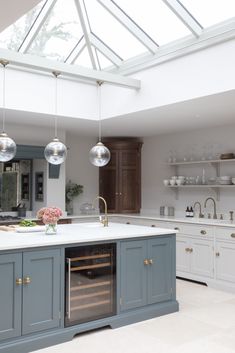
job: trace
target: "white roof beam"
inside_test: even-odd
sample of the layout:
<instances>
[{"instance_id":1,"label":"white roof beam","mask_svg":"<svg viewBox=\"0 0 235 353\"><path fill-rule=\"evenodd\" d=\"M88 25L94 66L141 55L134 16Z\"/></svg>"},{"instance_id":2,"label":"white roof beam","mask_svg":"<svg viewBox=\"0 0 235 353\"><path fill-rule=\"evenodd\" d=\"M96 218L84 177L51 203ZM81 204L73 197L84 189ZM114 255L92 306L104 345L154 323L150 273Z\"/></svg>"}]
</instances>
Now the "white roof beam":
<instances>
[{"instance_id":1,"label":"white roof beam","mask_svg":"<svg viewBox=\"0 0 235 353\"><path fill-rule=\"evenodd\" d=\"M33 55L20 53L5 49L0 49L0 59L4 59L9 61L11 65L18 67L24 68L51 73L53 71L57 71L61 72L65 76L70 77L74 79L79 79L91 81L103 81L111 84L137 89L139 89L141 85L141 81L132 78L110 73L81 67L74 65L70 65L56 61L52 61L48 59L41 57Z\"/></svg>"},{"instance_id":2,"label":"white roof beam","mask_svg":"<svg viewBox=\"0 0 235 353\"><path fill-rule=\"evenodd\" d=\"M201 35L203 27L202 27L197 21L183 5L177 0L162 0L175 14L185 25L196 37L199 37Z\"/></svg>"},{"instance_id":3,"label":"white roof beam","mask_svg":"<svg viewBox=\"0 0 235 353\"><path fill-rule=\"evenodd\" d=\"M58 0L47 0L47 1L42 8L39 14L33 24L31 28L27 34L18 51L22 53L26 53L28 49L29 49L33 41L37 35L43 25L49 14L51 10L54 6L57 1Z\"/></svg>"},{"instance_id":4,"label":"white roof beam","mask_svg":"<svg viewBox=\"0 0 235 353\"><path fill-rule=\"evenodd\" d=\"M151 53L156 53L158 46L156 42L146 33L121 9L116 3L111 0L97 0L105 9L123 25L128 31L134 35L136 39L140 41Z\"/></svg>"},{"instance_id":5,"label":"white roof beam","mask_svg":"<svg viewBox=\"0 0 235 353\"><path fill-rule=\"evenodd\" d=\"M81 25L83 32L86 44L90 58L92 65L93 69L97 70L96 60L95 62L95 57L94 57L91 45L89 33L89 29L87 27L85 20L85 16L84 16L82 7L81 0L74 0L75 2L80 20Z\"/></svg>"},{"instance_id":6,"label":"white roof beam","mask_svg":"<svg viewBox=\"0 0 235 353\"><path fill-rule=\"evenodd\" d=\"M68 64L74 64L74 63L79 56L82 52L84 49L86 45L85 40L83 35L82 37L71 52L65 61Z\"/></svg>"},{"instance_id":7,"label":"white roof beam","mask_svg":"<svg viewBox=\"0 0 235 353\"><path fill-rule=\"evenodd\" d=\"M90 37L91 41L91 44L98 50L110 61L116 66L118 67L122 64L123 60L110 48L98 37L92 33L91 33Z\"/></svg>"}]
</instances>

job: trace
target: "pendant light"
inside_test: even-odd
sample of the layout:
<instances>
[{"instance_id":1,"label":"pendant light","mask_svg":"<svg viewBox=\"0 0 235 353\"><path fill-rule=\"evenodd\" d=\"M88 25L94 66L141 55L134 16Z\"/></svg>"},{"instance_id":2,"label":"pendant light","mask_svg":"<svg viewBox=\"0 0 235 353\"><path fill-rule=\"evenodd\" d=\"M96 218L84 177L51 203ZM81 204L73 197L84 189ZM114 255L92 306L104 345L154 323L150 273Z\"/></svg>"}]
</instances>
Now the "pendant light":
<instances>
[{"instance_id":1,"label":"pendant light","mask_svg":"<svg viewBox=\"0 0 235 353\"><path fill-rule=\"evenodd\" d=\"M67 154L67 149L65 145L61 142L59 140L57 136L57 119L58 121L57 112L57 87L58 77L60 74L60 72L55 71L51 73L54 75L55 79L55 136L53 140L46 146L44 151L44 155L47 161L52 164L57 165L61 164L65 161Z\"/></svg>"},{"instance_id":2,"label":"pendant light","mask_svg":"<svg viewBox=\"0 0 235 353\"><path fill-rule=\"evenodd\" d=\"M3 67L3 81L2 79L3 85L3 89L2 87L3 93L3 102L2 107L3 105L2 111L3 109L2 128L2 132L0 135L0 162L5 162L9 161L14 158L14 157L16 153L16 144L5 132L5 118L6 114L5 107L5 72L6 66L10 63L6 60L0 60L0 63Z\"/></svg>"},{"instance_id":3,"label":"pendant light","mask_svg":"<svg viewBox=\"0 0 235 353\"><path fill-rule=\"evenodd\" d=\"M110 160L110 152L108 148L101 142L101 86L103 82L98 81L97 83L98 93L99 115L99 140L97 144L90 150L89 155L90 162L95 166L102 167L106 165L107 165Z\"/></svg>"}]
</instances>

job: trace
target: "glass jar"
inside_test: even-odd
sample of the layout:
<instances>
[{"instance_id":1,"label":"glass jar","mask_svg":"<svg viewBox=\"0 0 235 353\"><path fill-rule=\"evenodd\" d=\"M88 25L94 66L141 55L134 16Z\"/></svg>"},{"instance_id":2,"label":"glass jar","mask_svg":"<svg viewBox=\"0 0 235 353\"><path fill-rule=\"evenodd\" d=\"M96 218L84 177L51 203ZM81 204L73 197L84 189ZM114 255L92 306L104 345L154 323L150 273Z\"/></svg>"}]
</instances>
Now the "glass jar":
<instances>
[{"instance_id":1,"label":"glass jar","mask_svg":"<svg viewBox=\"0 0 235 353\"><path fill-rule=\"evenodd\" d=\"M53 223L55 224L46 224L45 227L45 234L48 235L52 235L57 234L57 223Z\"/></svg>"}]
</instances>

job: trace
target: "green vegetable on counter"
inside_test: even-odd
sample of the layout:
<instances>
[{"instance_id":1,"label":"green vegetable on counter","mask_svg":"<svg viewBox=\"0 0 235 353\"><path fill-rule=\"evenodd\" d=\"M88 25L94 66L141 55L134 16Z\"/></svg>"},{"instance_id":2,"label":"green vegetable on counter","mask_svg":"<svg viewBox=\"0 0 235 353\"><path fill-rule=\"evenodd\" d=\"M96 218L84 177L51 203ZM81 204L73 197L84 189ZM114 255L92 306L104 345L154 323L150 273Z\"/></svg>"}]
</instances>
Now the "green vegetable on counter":
<instances>
[{"instance_id":1,"label":"green vegetable on counter","mask_svg":"<svg viewBox=\"0 0 235 353\"><path fill-rule=\"evenodd\" d=\"M20 221L19 225L22 227L33 227L37 225L36 222L28 220L24 220Z\"/></svg>"}]
</instances>

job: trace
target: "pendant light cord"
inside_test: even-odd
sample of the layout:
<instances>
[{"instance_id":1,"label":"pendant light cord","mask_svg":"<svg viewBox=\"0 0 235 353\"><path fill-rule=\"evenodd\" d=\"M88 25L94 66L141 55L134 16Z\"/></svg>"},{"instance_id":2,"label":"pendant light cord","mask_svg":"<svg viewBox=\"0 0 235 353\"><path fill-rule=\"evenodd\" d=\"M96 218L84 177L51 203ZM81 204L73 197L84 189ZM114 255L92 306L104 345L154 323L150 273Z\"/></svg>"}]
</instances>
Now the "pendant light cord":
<instances>
[{"instance_id":1,"label":"pendant light cord","mask_svg":"<svg viewBox=\"0 0 235 353\"><path fill-rule=\"evenodd\" d=\"M55 108L54 112L55 128L55 137L57 140L58 136L58 116L57 111L58 95L58 77L60 74L61 73L57 71L53 71L52 74L54 75L55 79L55 98L54 96L55 102Z\"/></svg>"},{"instance_id":2,"label":"pendant light cord","mask_svg":"<svg viewBox=\"0 0 235 353\"><path fill-rule=\"evenodd\" d=\"M3 60L0 61L0 62L3 67L3 84L2 88L3 92L3 100L2 105L3 109L2 116L2 131L4 134L5 130L5 119L6 115L5 108L6 97L5 92L5 71L6 65L10 62Z\"/></svg>"},{"instance_id":3,"label":"pendant light cord","mask_svg":"<svg viewBox=\"0 0 235 353\"><path fill-rule=\"evenodd\" d=\"M101 142L101 132L102 134L101 127L101 98L102 100L101 93L101 86L103 82L101 81L97 81L98 95L98 110L99 126L99 142Z\"/></svg>"}]
</instances>

